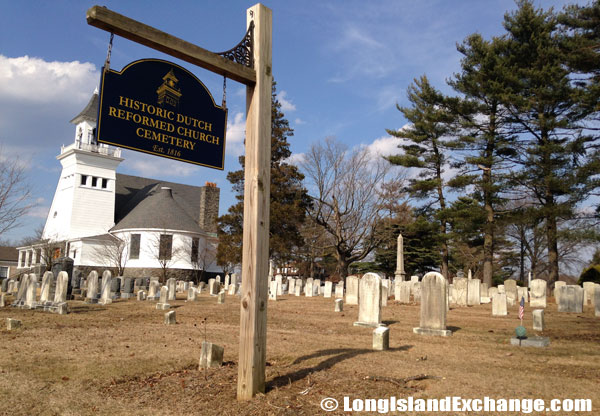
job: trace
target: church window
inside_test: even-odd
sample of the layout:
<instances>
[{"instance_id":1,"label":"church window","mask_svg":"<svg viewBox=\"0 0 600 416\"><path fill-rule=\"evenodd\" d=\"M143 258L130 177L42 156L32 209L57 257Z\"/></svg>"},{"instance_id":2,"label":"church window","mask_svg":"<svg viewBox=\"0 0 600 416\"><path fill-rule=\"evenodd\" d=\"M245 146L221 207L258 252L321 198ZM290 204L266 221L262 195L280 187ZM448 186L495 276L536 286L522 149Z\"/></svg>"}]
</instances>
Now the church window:
<instances>
[{"instance_id":1,"label":"church window","mask_svg":"<svg viewBox=\"0 0 600 416\"><path fill-rule=\"evenodd\" d=\"M102 189L107 189L108 181L108 179L104 178L102 178L102 183L101 185Z\"/></svg>"},{"instance_id":2,"label":"church window","mask_svg":"<svg viewBox=\"0 0 600 416\"><path fill-rule=\"evenodd\" d=\"M98 178L96 177L92 177L92 185L90 186L95 187L97 187L97 182Z\"/></svg>"},{"instance_id":3,"label":"church window","mask_svg":"<svg viewBox=\"0 0 600 416\"><path fill-rule=\"evenodd\" d=\"M192 263L196 263L198 262L199 242L199 238L192 238L191 257L191 261Z\"/></svg>"},{"instance_id":4,"label":"church window","mask_svg":"<svg viewBox=\"0 0 600 416\"><path fill-rule=\"evenodd\" d=\"M159 260L170 260L172 255L172 235L161 234L159 244Z\"/></svg>"},{"instance_id":5,"label":"church window","mask_svg":"<svg viewBox=\"0 0 600 416\"><path fill-rule=\"evenodd\" d=\"M129 258L132 259L139 259L141 234L131 234L130 243L130 249Z\"/></svg>"},{"instance_id":6,"label":"church window","mask_svg":"<svg viewBox=\"0 0 600 416\"><path fill-rule=\"evenodd\" d=\"M3 279L8 278L8 267L4 266L0 266L0 279Z\"/></svg>"},{"instance_id":7,"label":"church window","mask_svg":"<svg viewBox=\"0 0 600 416\"><path fill-rule=\"evenodd\" d=\"M84 186L87 184L87 177L89 176L85 175L81 175L81 185Z\"/></svg>"}]
</instances>

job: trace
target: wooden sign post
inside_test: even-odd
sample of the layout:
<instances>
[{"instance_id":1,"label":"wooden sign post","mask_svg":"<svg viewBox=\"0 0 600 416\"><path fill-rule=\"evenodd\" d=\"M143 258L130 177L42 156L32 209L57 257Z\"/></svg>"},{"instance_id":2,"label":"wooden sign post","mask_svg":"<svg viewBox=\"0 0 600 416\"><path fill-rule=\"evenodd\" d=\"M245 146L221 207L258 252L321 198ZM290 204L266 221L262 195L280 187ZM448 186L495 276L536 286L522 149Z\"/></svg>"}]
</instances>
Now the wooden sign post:
<instances>
[{"instance_id":1,"label":"wooden sign post","mask_svg":"<svg viewBox=\"0 0 600 416\"><path fill-rule=\"evenodd\" d=\"M89 24L181 59L245 84L247 88L246 101L247 110L245 152L244 222L243 242L240 331L238 384L237 393L238 400L246 400L265 390L266 335L269 235L271 124L272 52L272 11L259 3L247 10L247 26L253 25L253 68L249 68L154 28L114 12L104 7L95 6L88 10L86 18Z\"/></svg>"}]
</instances>

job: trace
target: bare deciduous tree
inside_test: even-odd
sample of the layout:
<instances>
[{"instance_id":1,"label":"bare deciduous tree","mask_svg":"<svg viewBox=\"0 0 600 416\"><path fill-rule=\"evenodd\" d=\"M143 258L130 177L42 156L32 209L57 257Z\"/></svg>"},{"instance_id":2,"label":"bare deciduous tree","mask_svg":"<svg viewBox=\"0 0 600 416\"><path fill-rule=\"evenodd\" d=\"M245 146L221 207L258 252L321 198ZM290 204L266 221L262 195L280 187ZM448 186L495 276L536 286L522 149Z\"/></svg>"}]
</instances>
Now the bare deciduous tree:
<instances>
[{"instance_id":1,"label":"bare deciduous tree","mask_svg":"<svg viewBox=\"0 0 600 416\"><path fill-rule=\"evenodd\" d=\"M341 143L330 137L322 143L313 144L301 165L306 177L313 205L308 214L332 239L331 244L337 260L337 272L344 279L348 273L348 266L353 262L363 260L379 243L380 235L376 231L383 208L378 195L381 185L390 177L393 167L382 158L373 156L366 147L350 151Z\"/></svg>"},{"instance_id":2,"label":"bare deciduous tree","mask_svg":"<svg viewBox=\"0 0 600 416\"><path fill-rule=\"evenodd\" d=\"M1 147L0 150L0 235L18 226L20 220L33 206L30 199L30 189L25 176L25 169L18 159L11 159L3 154Z\"/></svg>"},{"instance_id":3,"label":"bare deciduous tree","mask_svg":"<svg viewBox=\"0 0 600 416\"><path fill-rule=\"evenodd\" d=\"M127 236L120 238L112 234L108 234L104 242L100 247L96 248L93 256L96 261L111 267L115 268L117 272L117 276L123 276L128 258L127 248L130 242L130 238Z\"/></svg>"}]
</instances>

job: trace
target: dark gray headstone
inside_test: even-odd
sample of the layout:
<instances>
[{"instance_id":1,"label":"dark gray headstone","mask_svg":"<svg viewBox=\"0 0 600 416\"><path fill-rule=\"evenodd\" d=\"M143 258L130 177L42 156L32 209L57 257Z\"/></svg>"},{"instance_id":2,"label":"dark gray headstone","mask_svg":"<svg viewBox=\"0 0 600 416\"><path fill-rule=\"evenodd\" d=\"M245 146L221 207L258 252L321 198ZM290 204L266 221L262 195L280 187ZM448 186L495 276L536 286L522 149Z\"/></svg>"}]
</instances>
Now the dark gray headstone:
<instances>
[{"instance_id":1,"label":"dark gray headstone","mask_svg":"<svg viewBox=\"0 0 600 416\"><path fill-rule=\"evenodd\" d=\"M127 277L128 278L124 278L123 285L122 289L121 290L122 293L133 293L133 281L132 279Z\"/></svg>"},{"instance_id":2,"label":"dark gray headstone","mask_svg":"<svg viewBox=\"0 0 600 416\"><path fill-rule=\"evenodd\" d=\"M80 284L81 282L82 272L79 270L75 270L74 269L73 274L71 281L71 284L73 289L79 289L81 288Z\"/></svg>"},{"instance_id":3,"label":"dark gray headstone","mask_svg":"<svg viewBox=\"0 0 600 416\"><path fill-rule=\"evenodd\" d=\"M2 279L0 290L1 292L6 293L8 289L8 279L6 278L4 279Z\"/></svg>"},{"instance_id":4,"label":"dark gray headstone","mask_svg":"<svg viewBox=\"0 0 600 416\"><path fill-rule=\"evenodd\" d=\"M135 281L134 285L139 287L140 286L144 286L144 284L142 283L144 283L142 278L136 278Z\"/></svg>"},{"instance_id":5,"label":"dark gray headstone","mask_svg":"<svg viewBox=\"0 0 600 416\"><path fill-rule=\"evenodd\" d=\"M120 292L121 280L117 278L113 278L111 281L111 290L110 288L111 293L116 293Z\"/></svg>"}]
</instances>

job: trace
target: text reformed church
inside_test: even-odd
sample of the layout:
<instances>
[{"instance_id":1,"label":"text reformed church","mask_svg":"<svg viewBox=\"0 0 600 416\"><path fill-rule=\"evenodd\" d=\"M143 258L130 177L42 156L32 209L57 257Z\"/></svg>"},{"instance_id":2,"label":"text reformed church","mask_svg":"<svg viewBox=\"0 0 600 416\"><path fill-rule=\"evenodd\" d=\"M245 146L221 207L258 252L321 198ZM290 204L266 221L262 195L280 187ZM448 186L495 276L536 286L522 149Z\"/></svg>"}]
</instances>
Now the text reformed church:
<instances>
[{"instance_id":1,"label":"text reformed church","mask_svg":"<svg viewBox=\"0 0 600 416\"><path fill-rule=\"evenodd\" d=\"M62 163L62 171L44 229L41 241L30 246L19 247L18 267L21 271L43 266L54 258L65 256L74 259L74 266L84 271L90 268L117 268L119 261L125 268L124 275L138 277L155 275L160 276L165 269L176 278L194 278L203 270L205 279L222 271L216 266L217 223L220 189L211 183L198 187L115 173L118 165L123 161L120 149L93 142L98 110L98 96L96 91L88 104L71 122L76 125L75 142L69 146L63 147L57 159Z\"/></svg>"}]
</instances>

